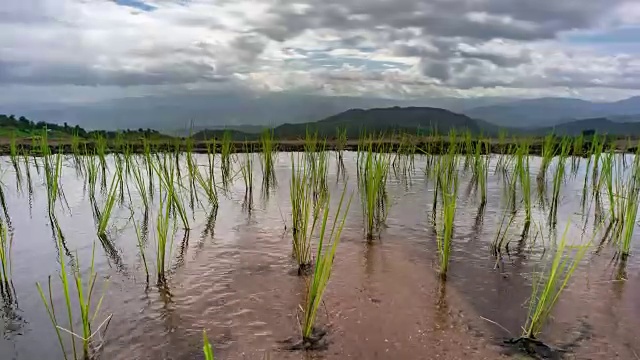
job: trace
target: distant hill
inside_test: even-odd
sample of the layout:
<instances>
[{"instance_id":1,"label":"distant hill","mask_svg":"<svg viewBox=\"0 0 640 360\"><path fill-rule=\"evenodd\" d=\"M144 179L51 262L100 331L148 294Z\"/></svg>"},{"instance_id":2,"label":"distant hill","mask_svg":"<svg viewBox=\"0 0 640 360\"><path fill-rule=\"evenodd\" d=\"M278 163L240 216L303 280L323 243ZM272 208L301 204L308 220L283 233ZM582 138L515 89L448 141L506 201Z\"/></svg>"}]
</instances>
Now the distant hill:
<instances>
[{"instance_id":1,"label":"distant hill","mask_svg":"<svg viewBox=\"0 0 640 360\"><path fill-rule=\"evenodd\" d=\"M481 119L497 125L519 128L548 127L581 119L602 118L614 119L620 117L637 115L632 120L640 120L640 97L632 97L624 100L606 103L602 102L593 102L570 98L545 98L521 100L497 105L478 107L464 111L464 114L475 119Z\"/></svg>"},{"instance_id":2,"label":"distant hill","mask_svg":"<svg viewBox=\"0 0 640 360\"><path fill-rule=\"evenodd\" d=\"M631 136L640 136L640 122L619 122L613 121L607 118L589 118L565 123L550 127L540 127L526 132L530 134L541 135L545 135L552 132L560 136L573 136L580 135L583 131L594 130L598 133L624 137Z\"/></svg>"},{"instance_id":3,"label":"distant hill","mask_svg":"<svg viewBox=\"0 0 640 360\"><path fill-rule=\"evenodd\" d=\"M304 136L307 128L318 133L322 137L335 137L338 128L346 128L347 136L353 138L359 136L364 130L368 133L377 133L381 132L388 133L405 131L412 133L429 133L435 130L440 133L448 133L450 129L455 128L461 131L467 129L474 133L487 132L478 122L464 115L458 114L444 109L427 107L392 107L390 108L378 108L365 110L361 109L352 109L316 122L297 124L286 124L276 127L274 131L276 137L285 138L292 138Z\"/></svg>"}]
</instances>

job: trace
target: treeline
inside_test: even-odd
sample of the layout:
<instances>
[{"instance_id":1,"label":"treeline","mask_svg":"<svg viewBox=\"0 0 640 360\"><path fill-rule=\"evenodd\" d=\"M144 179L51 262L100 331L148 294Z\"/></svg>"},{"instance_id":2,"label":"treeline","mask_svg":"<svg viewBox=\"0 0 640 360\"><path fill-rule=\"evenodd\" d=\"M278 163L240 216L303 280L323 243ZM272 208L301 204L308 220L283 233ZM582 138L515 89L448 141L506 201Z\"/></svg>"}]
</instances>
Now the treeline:
<instances>
[{"instance_id":1,"label":"treeline","mask_svg":"<svg viewBox=\"0 0 640 360\"><path fill-rule=\"evenodd\" d=\"M118 135L128 137L156 137L163 136L156 130L140 128L136 130L129 129L116 131L94 130L89 131L77 125L73 126L69 126L66 122L61 125L59 124L40 121L35 122L23 116L17 117L14 115L6 115L0 114L0 128L8 130L14 129L14 130L35 135L45 130L50 132L88 139L99 137L111 139L116 138Z\"/></svg>"}]
</instances>

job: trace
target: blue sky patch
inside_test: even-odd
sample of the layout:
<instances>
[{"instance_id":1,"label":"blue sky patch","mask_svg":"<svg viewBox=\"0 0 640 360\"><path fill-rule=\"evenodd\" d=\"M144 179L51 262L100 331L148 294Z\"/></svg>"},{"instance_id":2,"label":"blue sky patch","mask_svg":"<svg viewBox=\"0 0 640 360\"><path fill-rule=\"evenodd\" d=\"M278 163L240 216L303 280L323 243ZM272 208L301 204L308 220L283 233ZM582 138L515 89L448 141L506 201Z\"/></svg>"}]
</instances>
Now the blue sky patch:
<instances>
[{"instance_id":1,"label":"blue sky patch","mask_svg":"<svg viewBox=\"0 0 640 360\"><path fill-rule=\"evenodd\" d=\"M152 11L156 9L157 8L153 6L148 4L141 0L115 0L116 3L120 5L125 6L131 7L144 11Z\"/></svg>"}]
</instances>

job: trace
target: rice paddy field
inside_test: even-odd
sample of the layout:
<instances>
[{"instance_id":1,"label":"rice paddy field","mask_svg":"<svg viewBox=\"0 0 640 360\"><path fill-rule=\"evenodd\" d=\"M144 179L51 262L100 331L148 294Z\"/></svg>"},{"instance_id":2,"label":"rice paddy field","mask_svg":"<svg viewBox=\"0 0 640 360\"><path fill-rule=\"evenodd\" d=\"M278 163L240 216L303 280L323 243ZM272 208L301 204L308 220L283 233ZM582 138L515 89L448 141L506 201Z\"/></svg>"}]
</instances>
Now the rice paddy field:
<instances>
[{"instance_id":1,"label":"rice paddy field","mask_svg":"<svg viewBox=\"0 0 640 360\"><path fill-rule=\"evenodd\" d=\"M548 135L534 156L532 140L492 141L455 133L442 137L437 148L419 146L408 137L392 146L372 139L359 141L355 152L345 150L346 137L339 133L335 150L326 151L326 142L308 133L301 152L284 152L267 131L256 146L232 142L228 136L208 143L205 152L196 153L190 140L161 151L146 143L141 151L99 140L90 150L75 141L65 153L49 146L46 136L27 150L12 142L10 155L0 158L2 189L0 196L0 359L536 359L640 359L640 273L638 219L640 164L639 154L618 152L602 138L556 138Z\"/></svg>"}]
</instances>

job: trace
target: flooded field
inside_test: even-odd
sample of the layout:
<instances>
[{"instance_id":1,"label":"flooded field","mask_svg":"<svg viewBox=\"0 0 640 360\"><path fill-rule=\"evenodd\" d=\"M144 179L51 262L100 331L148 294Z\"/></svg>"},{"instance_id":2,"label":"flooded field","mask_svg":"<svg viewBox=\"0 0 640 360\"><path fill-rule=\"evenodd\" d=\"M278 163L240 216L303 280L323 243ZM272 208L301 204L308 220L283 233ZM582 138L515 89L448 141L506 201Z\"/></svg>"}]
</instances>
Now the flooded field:
<instances>
[{"instance_id":1,"label":"flooded field","mask_svg":"<svg viewBox=\"0 0 640 360\"><path fill-rule=\"evenodd\" d=\"M91 274L92 254L95 248L93 271L97 274L89 313L91 320L90 356L103 359L202 359L203 329L207 334L217 359L515 359L546 355L543 351L527 355L503 341L523 337L536 274L549 269L559 244L567 242L569 258L590 242L538 338L554 350L549 356L571 359L639 359L640 279L640 232L632 233L629 255L621 255L619 244L606 240L610 229L605 219L611 206L606 181L596 196L592 194L594 165L583 158L567 158L565 173L555 182L557 158L547 165L543 157L525 157L532 198L528 225L522 181L510 188L518 161L498 154L486 158L486 204L482 204L474 173L461 154L456 165L456 199L446 280L441 274L442 266L437 237L441 235L442 198L438 198L434 217L435 180L431 175L435 156L389 154L390 165L385 181L384 216L374 234L368 237L359 170L362 159L356 152L344 152L341 163L336 152L327 152L326 188L330 196L330 225L342 192L352 199L338 246L328 287L318 312L316 326L327 333L319 349L290 351L285 343L299 341L309 276L297 276L298 265L292 257L292 159L303 159L301 154L275 153L269 182L263 181L264 161L260 154L232 154L228 165L205 154L178 155L174 190L185 208L166 209L171 193L163 189L163 181L145 162L144 155L134 155L125 166L122 155L106 155L104 181L98 160L71 155L19 160L17 172L9 157L1 159L6 203L5 226L11 245L11 283L0 301L0 360L65 359L46 304L53 305L67 359L73 359L72 338L76 344L77 358L82 358L82 324L73 274L78 268L86 290ZM75 335L70 335L65 296L60 278L62 258L69 276ZM627 177L635 157L615 154L613 177ZM157 282L157 241L168 233L163 282ZM54 202L46 166L59 167ZM114 201L103 236L97 234L110 199ZM215 179L218 206L211 205L211 180ZM188 175L194 166L200 169L200 179ZM252 191L247 191L248 172L252 173ZM118 184L118 167L127 167ZM554 187L560 191L554 206ZM315 259L316 232L311 253ZM541 181L541 167L549 174Z\"/></svg>"}]
</instances>

